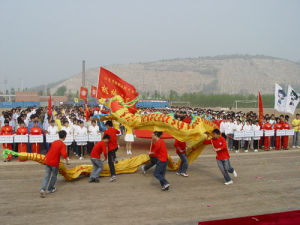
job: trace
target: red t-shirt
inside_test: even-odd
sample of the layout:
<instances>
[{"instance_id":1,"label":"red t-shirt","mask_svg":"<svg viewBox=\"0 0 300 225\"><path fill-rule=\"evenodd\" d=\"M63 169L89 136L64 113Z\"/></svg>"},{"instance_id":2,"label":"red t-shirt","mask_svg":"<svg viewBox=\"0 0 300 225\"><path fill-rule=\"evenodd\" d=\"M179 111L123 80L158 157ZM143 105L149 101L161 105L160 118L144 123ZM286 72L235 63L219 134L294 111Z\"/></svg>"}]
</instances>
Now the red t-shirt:
<instances>
[{"instance_id":1,"label":"red t-shirt","mask_svg":"<svg viewBox=\"0 0 300 225\"><path fill-rule=\"evenodd\" d=\"M95 145L94 146L91 152L90 157L96 158L99 159L101 158L101 154L104 153L105 159L106 161L107 157L107 154L106 145L104 141L101 141L99 142Z\"/></svg>"},{"instance_id":2,"label":"red t-shirt","mask_svg":"<svg viewBox=\"0 0 300 225\"><path fill-rule=\"evenodd\" d=\"M184 142L179 141L176 139L175 138L174 147L176 148L176 152L178 155L181 154L186 154L186 143ZM178 150L179 149L181 150Z\"/></svg>"},{"instance_id":3,"label":"red t-shirt","mask_svg":"<svg viewBox=\"0 0 300 225\"><path fill-rule=\"evenodd\" d=\"M286 122L282 125L282 129L284 129L289 130L290 128L290 127L289 123L286 123Z\"/></svg>"},{"instance_id":4,"label":"red t-shirt","mask_svg":"<svg viewBox=\"0 0 300 225\"><path fill-rule=\"evenodd\" d=\"M3 126L1 129L1 135L13 135L13 130L11 126Z\"/></svg>"},{"instance_id":5,"label":"red t-shirt","mask_svg":"<svg viewBox=\"0 0 300 225\"><path fill-rule=\"evenodd\" d=\"M65 160L68 156L66 151L66 147L64 143L60 140L57 140L52 143L50 148L46 156L45 164L54 167L58 167L59 165L60 159L60 155L62 155Z\"/></svg>"},{"instance_id":6,"label":"red t-shirt","mask_svg":"<svg viewBox=\"0 0 300 225\"><path fill-rule=\"evenodd\" d=\"M272 125L271 124L267 122L267 123L264 124L263 127L264 130L272 130Z\"/></svg>"},{"instance_id":7,"label":"red t-shirt","mask_svg":"<svg viewBox=\"0 0 300 225\"><path fill-rule=\"evenodd\" d=\"M28 134L28 129L25 127L19 127L16 132L17 135L24 135Z\"/></svg>"},{"instance_id":8,"label":"red t-shirt","mask_svg":"<svg viewBox=\"0 0 300 225\"><path fill-rule=\"evenodd\" d=\"M274 126L274 130L281 130L282 128L282 124L280 123L276 123Z\"/></svg>"},{"instance_id":9,"label":"red t-shirt","mask_svg":"<svg viewBox=\"0 0 300 225\"><path fill-rule=\"evenodd\" d=\"M151 144L150 153L154 153L153 154L149 154L150 157L157 157L157 153L153 150L155 150L155 141L154 143L152 139Z\"/></svg>"},{"instance_id":10,"label":"red t-shirt","mask_svg":"<svg viewBox=\"0 0 300 225\"><path fill-rule=\"evenodd\" d=\"M216 159L219 160L223 160L228 159L230 158L229 153L227 147L227 143L224 137L220 136L218 139L214 139L214 138L207 140L204 141L204 144L213 144L214 148L217 149L221 148L221 150L215 152L217 153Z\"/></svg>"},{"instance_id":11,"label":"red t-shirt","mask_svg":"<svg viewBox=\"0 0 300 225\"><path fill-rule=\"evenodd\" d=\"M30 131L30 134L33 135L41 135L42 133L41 128L39 127L32 127Z\"/></svg>"},{"instance_id":12,"label":"red t-shirt","mask_svg":"<svg viewBox=\"0 0 300 225\"><path fill-rule=\"evenodd\" d=\"M108 129L104 131L104 135L107 134L110 136L110 140L108 144L108 151L111 151L117 148L118 146L117 141L117 137L116 135L120 133L120 131L114 128L108 128Z\"/></svg>"},{"instance_id":13,"label":"red t-shirt","mask_svg":"<svg viewBox=\"0 0 300 225\"><path fill-rule=\"evenodd\" d=\"M160 139L155 143L155 146L153 150L156 154L158 158L158 160L162 162L166 162L168 158L168 155L166 146L164 140Z\"/></svg>"}]
</instances>

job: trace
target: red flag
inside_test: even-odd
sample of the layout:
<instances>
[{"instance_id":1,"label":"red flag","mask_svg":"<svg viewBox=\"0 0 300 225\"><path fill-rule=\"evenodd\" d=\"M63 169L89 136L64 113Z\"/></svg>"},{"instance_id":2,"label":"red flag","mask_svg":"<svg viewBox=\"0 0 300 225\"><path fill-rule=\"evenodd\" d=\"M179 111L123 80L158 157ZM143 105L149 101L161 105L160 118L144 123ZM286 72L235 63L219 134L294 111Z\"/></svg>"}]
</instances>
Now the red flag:
<instances>
[{"instance_id":1,"label":"red flag","mask_svg":"<svg viewBox=\"0 0 300 225\"><path fill-rule=\"evenodd\" d=\"M258 98L259 105L258 103L259 107L259 124L262 129L263 121L263 116L264 118L263 111L263 104L261 96L261 94L259 91L259 100Z\"/></svg>"},{"instance_id":2,"label":"red flag","mask_svg":"<svg viewBox=\"0 0 300 225\"><path fill-rule=\"evenodd\" d=\"M85 103L85 104L85 109L86 123L89 119L90 114L88 108L87 103Z\"/></svg>"},{"instance_id":3,"label":"red flag","mask_svg":"<svg viewBox=\"0 0 300 225\"><path fill-rule=\"evenodd\" d=\"M121 79L121 78L109 71L101 67L100 68L99 78L98 85L98 89L97 98L110 98L116 95L120 95L124 100L125 103L129 102L133 100L139 95L134 86ZM129 112L135 113L136 109L134 104L134 106L129 108Z\"/></svg>"},{"instance_id":4,"label":"red flag","mask_svg":"<svg viewBox=\"0 0 300 225\"><path fill-rule=\"evenodd\" d=\"M96 98L97 96L97 87L92 85L91 88L91 97L92 97Z\"/></svg>"},{"instance_id":5,"label":"red flag","mask_svg":"<svg viewBox=\"0 0 300 225\"><path fill-rule=\"evenodd\" d=\"M80 90L80 99L85 100L85 103L87 101L88 91L88 89L84 87L81 87Z\"/></svg>"},{"instance_id":6,"label":"red flag","mask_svg":"<svg viewBox=\"0 0 300 225\"><path fill-rule=\"evenodd\" d=\"M52 116L52 101L51 96L50 94L48 101L48 115Z\"/></svg>"}]
</instances>

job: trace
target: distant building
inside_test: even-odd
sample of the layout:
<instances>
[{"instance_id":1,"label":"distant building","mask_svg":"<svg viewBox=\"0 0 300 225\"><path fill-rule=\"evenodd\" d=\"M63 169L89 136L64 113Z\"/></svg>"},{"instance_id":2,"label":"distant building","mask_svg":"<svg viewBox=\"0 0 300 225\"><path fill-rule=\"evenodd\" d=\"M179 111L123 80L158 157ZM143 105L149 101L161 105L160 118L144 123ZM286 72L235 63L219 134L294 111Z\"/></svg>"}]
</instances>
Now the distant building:
<instances>
[{"instance_id":1,"label":"distant building","mask_svg":"<svg viewBox=\"0 0 300 225\"><path fill-rule=\"evenodd\" d=\"M15 102L48 102L49 96L40 96L39 97L38 92L16 92ZM52 102L64 102L68 101L68 97L66 96L52 96Z\"/></svg>"}]
</instances>

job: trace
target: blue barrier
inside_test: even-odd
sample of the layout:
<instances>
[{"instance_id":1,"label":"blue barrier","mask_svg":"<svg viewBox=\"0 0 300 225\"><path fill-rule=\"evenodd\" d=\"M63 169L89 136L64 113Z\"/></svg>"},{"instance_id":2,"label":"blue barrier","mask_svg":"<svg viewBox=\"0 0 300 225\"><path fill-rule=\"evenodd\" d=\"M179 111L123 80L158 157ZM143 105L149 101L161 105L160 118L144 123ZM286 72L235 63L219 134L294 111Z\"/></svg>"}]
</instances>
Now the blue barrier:
<instances>
[{"instance_id":1,"label":"blue barrier","mask_svg":"<svg viewBox=\"0 0 300 225\"><path fill-rule=\"evenodd\" d=\"M23 107L21 108L34 107L32 106L38 107L40 106L40 102L0 102L0 108L12 108Z\"/></svg>"}]
</instances>

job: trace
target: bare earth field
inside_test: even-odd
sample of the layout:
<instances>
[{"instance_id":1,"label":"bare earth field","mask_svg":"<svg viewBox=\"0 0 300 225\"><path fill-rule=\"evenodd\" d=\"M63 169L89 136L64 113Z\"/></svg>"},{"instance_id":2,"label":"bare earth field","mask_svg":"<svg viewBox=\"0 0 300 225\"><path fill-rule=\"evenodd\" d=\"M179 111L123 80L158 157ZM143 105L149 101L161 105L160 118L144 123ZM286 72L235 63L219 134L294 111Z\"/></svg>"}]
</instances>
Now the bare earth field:
<instances>
[{"instance_id":1,"label":"bare earth field","mask_svg":"<svg viewBox=\"0 0 300 225\"><path fill-rule=\"evenodd\" d=\"M252 153L231 153L233 167L237 170L239 177L234 180L234 185L228 186L223 185L224 180L216 165L215 156L211 149L207 148L189 168L190 178L180 177L169 171L166 176L171 184L171 191L162 193L158 181L152 176L152 168L147 175L142 175L140 170L134 174L119 175L116 182L110 183L108 178L101 178L99 184L89 184L87 176L68 183L60 176L56 185L58 192L50 194L44 199L40 198L39 191L44 175L44 166L32 161L22 162L15 161L8 163L0 162L0 212L1 224L6 225L34 225L85 224L89 225L100 224L134 225L139 224L197 224L197 221L245 216L300 209L300 150L279 151ZM149 145L149 140L137 140L133 149L136 155L147 152ZM78 164L91 163L87 157L83 162L72 157L71 167ZM172 145L173 141L167 141L170 154L175 155ZM126 157L122 148L118 151L118 158Z\"/></svg>"}]
</instances>

